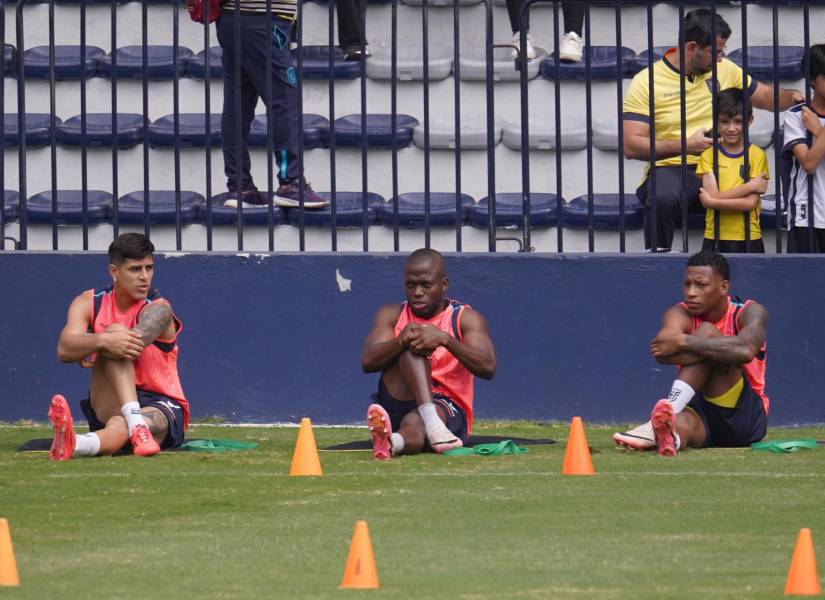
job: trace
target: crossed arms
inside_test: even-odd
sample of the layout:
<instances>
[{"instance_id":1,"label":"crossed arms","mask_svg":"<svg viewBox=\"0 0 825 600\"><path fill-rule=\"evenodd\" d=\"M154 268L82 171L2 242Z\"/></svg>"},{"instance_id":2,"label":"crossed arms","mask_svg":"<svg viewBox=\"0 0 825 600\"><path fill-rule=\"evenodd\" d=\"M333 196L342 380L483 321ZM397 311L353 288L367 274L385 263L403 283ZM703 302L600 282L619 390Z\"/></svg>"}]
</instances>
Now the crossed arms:
<instances>
[{"instance_id":1,"label":"crossed arms","mask_svg":"<svg viewBox=\"0 0 825 600\"><path fill-rule=\"evenodd\" d=\"M763 305L753 302L743 309L739 316L740 330L736 336L705 337L688 334L692 327L692 318L686 310L679 306L672 307L664 313L660 330L650 344L651 355L661 364L673 364L685 366L705 361L728 364L742 365L752 361L764 344L768 319L768 312Z\"/></svg>"},{"instance_id":2,"label":"crossed arms","mask_svg":"<svg viewBox=\"0 0 825 600\"><path fill-rule=\"evenodd\" d=\"M92 292L88 291L76 297L69 308L66 323L59 337L57 349L58 358L62 362L79 363L83 366L90 366L86 361L87 356L96 353L113 360L136 360L144 348L159 338L172 339L175 333L172 307L164 300L152 303L141 312L138 322L132 330L117 329L100 333L89 333L91 296Z\"/></svg>"},{"instance_id":3,"label":"crossed arms","mask_svg":"<svg viewBox=\"0 0 825 600\"><path fill-rule=\"evenodd\" d=\"M385 370L393 364L402 353L408 350L413 353L429 357L441 345L457 358L471 373L484 379L492 379L496 370L496 360L494 347L489 335L486 321L481 314L470 309L462 311L459 326L464 341L460 340L433 326L410 323L395 337L394 328L400 314L401 308L398 304L382 306L376 314L373 326L366 340L362 354L362 368L365 373Z\"/></svg>"}]
</instances>

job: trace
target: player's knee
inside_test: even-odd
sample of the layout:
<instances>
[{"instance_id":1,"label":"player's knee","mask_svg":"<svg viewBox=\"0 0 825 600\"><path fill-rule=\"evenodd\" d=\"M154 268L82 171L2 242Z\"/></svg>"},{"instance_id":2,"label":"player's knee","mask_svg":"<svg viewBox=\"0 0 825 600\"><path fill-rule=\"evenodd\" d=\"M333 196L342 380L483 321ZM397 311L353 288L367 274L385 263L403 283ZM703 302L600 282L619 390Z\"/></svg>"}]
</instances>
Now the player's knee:
<instances>
[{"instance_id":1,"label":"player's knee","mask_svg":"<svg viewBox=\"0 0 825 600\"><path fill-rule=\"evenodd\" d=\"M694 332L694 335L701 337L717 337L721 335L719 331L712 323L708 322L704 322L699 325Z\"/></svg>"}]
</instances>

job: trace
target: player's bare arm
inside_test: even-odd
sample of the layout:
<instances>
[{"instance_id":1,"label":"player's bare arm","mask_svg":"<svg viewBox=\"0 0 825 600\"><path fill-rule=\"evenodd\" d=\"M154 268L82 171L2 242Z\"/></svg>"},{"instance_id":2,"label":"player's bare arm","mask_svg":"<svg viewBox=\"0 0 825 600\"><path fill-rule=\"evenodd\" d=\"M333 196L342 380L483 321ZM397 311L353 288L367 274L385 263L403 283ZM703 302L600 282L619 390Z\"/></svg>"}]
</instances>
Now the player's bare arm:
<instances>
[{"instance_id":1,"label":"player's bare arm","mask_svg":"<svg viewBox=\"0 0 825 600\"><path fill-rule=\"evenodd\" d=\"M464 341L458 339L435 327L429 326L422 327L422 332L411 344L410 349L418 353L429 354L441 345L449 351L473 374L485 379L492 379L496 370L496 360L494 347L489 335L486 321L481 314L470 309L464 309L459 325Z\"/></svg>"},{"instance_id":2,"label":"player's bare arm","mask_svg":"<svg viewBox=\"0 0 825 600\"><path fill-rule=\"evenodd\" d=\"M413 324L408 325L396 339L394 328L401 311L401 306L397 304L383 305L376 313L372 328L366 339L362 353L362 368L365 373L384 371L397 359L399 355L408 349L411 340L420 326Z\"/></svg>"},{"instance_id":3,"label":"player's bare arm","mask_svg":"<svg viewBox=\"0 0 825 600\"><path fill-rule=\"evenodd\" d=\"M756 90L750 97L751 104L756 108L769 111L774 111L774 88L764 83L758 82ZM804 94L798 90L779 88L779 110L783 111L805 100Z\"/></svg>"},{"instance_id":4,"label":"player's bare arm","mask_svg":"<svg viewBox=\"0 0 825 600\"><path fill-rule=\"evenodd\" d=\"M129 359L133 360L138 357L143 348L139 335L124 329L120 330L100 333L89 333L89 308L91 301L91 292L85 292L74 299L68 311L66 324L60 334L57 350L59 361L69 363L79 363L92 353L100 353L109 358L117 360Z\"/></svg>"},{"instance_id":5,"label":"player's bare arm","mask_svg":"<svg viewBox=\"0 0 825 600\"><path fill-rule=\"evenodd\" d=\"M699 356L686 353L682 347L681 339L691 331L692 325L692 319L687 311L679 306L673 306L663 314L661 327L655 338L651 341L650 346L651 355L661 364L690 365L704 360Z\"/></svg>"},{"instance_id":6,"label":"player's bare arm","mask_svg":"<svg viewBox=\"0 0 825 600\"><path fill-rule=\"evenodd\" d=\"M166 340L174 338L175 328L173 321L173 310L167 301L159 301L151 304L141 312L138 322L132 330L140 336L144 348L158 339Z\"/></svg>"},{"instance_id":7,"label":"player's bare arm","mask_svg":"<svg viewBox=\"0 0 825 600\"><path fill-rule=\"evenodd\" d=\"M710 338L689 335L685 337L683 344L685 352L702 357L706 360L720 363L740 365L751 362L760 350L765 340L768 317L768 312L765 307L757 303L751 303L743 310L739 317L740 329L736 336L730 336Z\"/></svg>"},{"instance_id":8,"label":"player's bare arm","mask_svg":"<svg viewBox=\"0 0 825 600\"><path fill-rule=\"evenodd\" d=\"M810 148L806 143L796 144L793 148L793 152L794 156L808 175L814 175L820 163L825 157L825 135L821 135L820 129L820 135L816 136ZM818 118L806 107L802 108L803 118L803 123L809 131L818 125ZM816 118L816 124L812 121Z\"/></svg>"}]
</instances>

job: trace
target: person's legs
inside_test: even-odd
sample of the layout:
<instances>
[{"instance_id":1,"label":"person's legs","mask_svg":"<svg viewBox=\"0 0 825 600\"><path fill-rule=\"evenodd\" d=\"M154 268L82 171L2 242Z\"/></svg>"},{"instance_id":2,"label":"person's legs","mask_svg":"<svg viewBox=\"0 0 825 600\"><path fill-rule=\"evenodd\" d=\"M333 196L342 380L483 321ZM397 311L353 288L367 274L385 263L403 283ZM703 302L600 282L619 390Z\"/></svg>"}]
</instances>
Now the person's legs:
<instances>
[{"instance_id":1,"label":"person's legs","mask_svg":"<svg viewBox=\"0 0 825 600\"><path fill-rule=\"evenodd\" d=\"M563 13L564 25L564 34L574 32L581 38L583 34L583 27L585 12L585 6L583 2L577 1L562 1L561 5Z\"/></svg>"},{"instance_id":2,"label":"person's legs","mask_svg":"<svg viewBox=\"0 0 825 600\"><path fill-rule=\"evenodd\" d=\"M810 233L807 227L799 227L795 226L788 232L787 253L825 253L825 229L814 229L813 234L813 247L811 244L811 238Z\"/></svg>"},{"instance_id":3,"label":"person's legs","mask_svg":"<svg viewBox=\"0 0 825 600\"><path fill-rule=\"evenodd\" d=\"M654 233L657 251L670 251L676 224L681 221L682 202L687 202L689 211L695 211L701 206L698 199L701 180L695 176L695 167L687 167L683 187L680 167L655 167L656 194L654 199L650 195L651 175L637 190L637 196L644 207L644 233L646 250L652 248ZM656 222L652 223L653 204L655 204Z\"/></svg>"},{"instance_id":4,"label":"person's legs","mask_svg":"<svg viewBox=\"0 0 825 600\"><path fill-rule=\"evenodd\" d=\"M360 0L337 0L336 3L338 38L339 46L345 54L346 60L360 58L360 51L362 43L366 51L367 42L364 33L361 28L361 13L359 4Z\"/></svg>"},{"instance_id":5,"label":"person's legs","mask_svg":"<svg viewBox=\"0 0 825 600\"><path fill-rule=\"evenodd\" d=\"M749 242L744 241L724 240L714 240L705 238L703 241L702 250L712 250L712 251L725 254L730 253L765 253L763 239L750 240Z\"/></svg>"}]
</instances>

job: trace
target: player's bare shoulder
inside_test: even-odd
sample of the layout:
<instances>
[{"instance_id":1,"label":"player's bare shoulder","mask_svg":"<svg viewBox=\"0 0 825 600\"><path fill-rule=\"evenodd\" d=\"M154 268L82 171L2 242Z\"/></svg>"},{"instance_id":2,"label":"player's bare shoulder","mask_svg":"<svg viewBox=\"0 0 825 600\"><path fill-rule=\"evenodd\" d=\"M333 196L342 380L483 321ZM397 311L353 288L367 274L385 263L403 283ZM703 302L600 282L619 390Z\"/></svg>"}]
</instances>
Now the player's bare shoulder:
<instances>
[{"instance_id":1,"label":"player's bare shoulder","mask_svg":"<svg viewBox=\"0 0 825 600\"><path fill-rule=\"evenodd\" d=\"M766 330L769 319L769 312L765 306L755 301L750 301L743 309L738 316L739 326L740 330L748 326L761 328L762 330Z\"/></svg>"}]
</instances>

